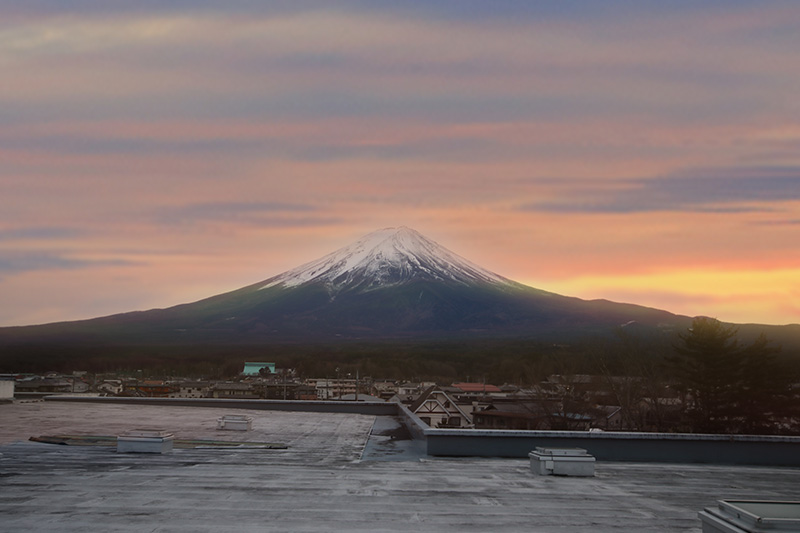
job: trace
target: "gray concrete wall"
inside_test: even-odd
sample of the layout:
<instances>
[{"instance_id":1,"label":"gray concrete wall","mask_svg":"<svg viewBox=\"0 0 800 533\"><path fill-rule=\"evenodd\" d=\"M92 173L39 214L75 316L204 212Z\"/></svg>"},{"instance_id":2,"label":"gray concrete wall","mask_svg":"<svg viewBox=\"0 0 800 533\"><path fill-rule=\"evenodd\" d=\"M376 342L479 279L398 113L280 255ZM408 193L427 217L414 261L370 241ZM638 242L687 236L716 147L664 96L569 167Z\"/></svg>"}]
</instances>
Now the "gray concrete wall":
<instances>
[{"instance_id":1,"label":"gray concrete wall","mask_svg":"<svg viewBox=\"0 0 800 533\"><path fill-rule=\"evenodd\" d=\"M551 447L575 447L585 449L598 460L675 463L698 463L791 466L800 466L800 437L678 434L595 432L455 430L427 429L427 454L443 456L526 457L536 446Z\"/></svg>"},{"instance_id":2,"label":"gray concrete wall","mask_svg":"<svg viewBox=\"0 0 800 533\"><path fill-rule=\"evenodd\" d=\"M426 432L430 429L428 425L424 423L406 406L402 404L396 404L398 415L412 436L413 439L418 440L426 440Z\"/></svg>"},{"instance_id":3,"label":"gray concrete wall","mask_svg":"<svg viewBox=\"0 0 800 533\"><path fill-rule=\"evenodd\" d=\"M134 397L97 397L59 396L47 396L45 401L86 402L101 402L125 404L132 404L178 406L213 407L232 409L270 410L289 411L347 413L373 415L397 415L396 405L383 402L326 401L282 400L219 399L150 398Z\"/></svg>"}]
</instances>

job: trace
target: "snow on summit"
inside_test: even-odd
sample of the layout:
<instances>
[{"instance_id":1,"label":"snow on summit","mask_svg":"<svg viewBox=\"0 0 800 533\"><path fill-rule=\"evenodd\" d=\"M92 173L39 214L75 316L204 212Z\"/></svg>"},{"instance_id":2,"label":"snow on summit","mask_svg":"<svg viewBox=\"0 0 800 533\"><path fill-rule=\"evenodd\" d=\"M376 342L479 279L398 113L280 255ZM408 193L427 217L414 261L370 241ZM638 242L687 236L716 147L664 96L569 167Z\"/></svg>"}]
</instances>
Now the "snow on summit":
<instances>
[{"instance_id":1,"label":"snow on summit","mask_svg":"<svg viewBox=\"0 0 800 533\"><path fill-rule=\"evenodd\" d=\"M412 229L405 227L382 229L369 234L352 244L314 261L267 280L261 288L276 286L293 287L311 282L323 283L332 289L355 288L369 289L398 284L419 279L442 281L452 281L464 284L483 283L511 283L507 279L482 268L453 253Z\"/></svg>"}]
</instances>

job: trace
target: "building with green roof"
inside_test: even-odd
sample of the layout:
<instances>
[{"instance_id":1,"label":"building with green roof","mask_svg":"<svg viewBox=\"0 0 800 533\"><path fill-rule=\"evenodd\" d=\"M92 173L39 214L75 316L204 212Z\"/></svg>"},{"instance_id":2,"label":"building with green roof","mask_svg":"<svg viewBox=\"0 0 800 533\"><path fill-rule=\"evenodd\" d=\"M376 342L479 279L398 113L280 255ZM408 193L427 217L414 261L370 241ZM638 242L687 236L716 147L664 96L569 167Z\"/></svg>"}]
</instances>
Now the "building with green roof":
<instances>
[{"instance_id":1,"label":"building with green roof","mask_svg":"<svg viewBox=\"0 0 800 533\"><path fill-rule=\"evenodd\" d=\"M242 370L242 375L247 376L257 376L261 375L261 370L266 369L269 373L274 374L276 373L276 364L269 362L245 362L243 372Z\"/></svg>"}]
</instances>

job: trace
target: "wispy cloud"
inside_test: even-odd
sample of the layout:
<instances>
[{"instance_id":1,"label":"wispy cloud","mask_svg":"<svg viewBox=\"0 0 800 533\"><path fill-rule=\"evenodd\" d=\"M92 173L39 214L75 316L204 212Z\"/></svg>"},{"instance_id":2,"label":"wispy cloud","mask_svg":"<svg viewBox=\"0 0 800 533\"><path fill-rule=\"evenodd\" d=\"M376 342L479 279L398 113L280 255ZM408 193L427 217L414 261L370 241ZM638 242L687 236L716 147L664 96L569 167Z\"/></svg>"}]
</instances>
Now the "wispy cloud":
<instances>
[{"instance_id":1,"label":"wispy cloud","mask_svg":"<svg viewBox=\"0 0 800 533\"><path fill-rule=\"evenodd\" d=\"M87 268L131 265L136 263L125 260L102 260L73 258L56 252L32 251L14 251L0 250L0 274L15 274L43 270L71 270Z\"/></svg>"},{"instance_id":2,"label":"wispy cloud","mask_svg":"<svg viewBox=\"0 0 800 533\"><path fill-rule=\"evenodd\" d=\"M729 213L759 211L769 211L768 203L800 200L800 168L760 168L740 169L716 170L712 172L684 173L656 178L613 183L614 187L595 186L594 190L570 190L568 180L565 184L567 192L557 199L552 201L525 204L520 208L525 211L536 211L596 213L631 213L663 211L714 212Z\"/></svg>"},{"instance_id":3,"label":"wispy cloud","mask_svg":"<svg viewBox=\"0 0 800 533\"><path fill-rule=\"evenodd\" d=\"M800 219L777 219L775 220L756 221L752 223L753 225L772 226L800 226Z\"/></svg>"},{"instance_id":4,"label":"wispy cloud","mask_svg":"<svg viewBox=\"0 0 800 533\"><path fill-rule=\"evenodd\" d=\"M264 227L303 227L336 223L341 219L327 215L324 210L311 204L272 202L243 202L206 202L159 209L156 215L157 220L160 224L177 225L190 225L221 222L256 225Z\"/></svg>"},{"instance_id":5,"label":"wispy cloud","mask_svg":"<svg viewBox=\"0 0 800 533\"><path fill-rule=\"evenodd\" d=\"M84 234L84 232L78 229L61 227L37 227L24 227L0 230L0 242L15 241L61 240L66 239L72 239Z\"/></svg>"},{"instance_id":6,"label":"wispy cloud","mask_svg":"<svg viewBox=\"0 0 800 533\"><path fill-rule=\"evenodd\" d=\"M223 13L188 9L110 10L99 16L46 18L0 28L0 58L16 73L0 96L33 114L38 109L50 116L122 113L131 116L170 114L184 116L356 116L396 116L412 114L455 120L529 118L646 113L663 117L746 114L765 87L755 82L754 73L793 79L795 75L779 68L791 59L780 49L772 50L774 66L766 72L763 62L740 44L742 27L737 35L708 31L703 23L716 20L713 10L687 26L686 13L663 18L657 31L641 32L634 20L623 26L611 9L594 8L609 15L596 20L577 17L577 9L497 9L503 24L486 24L474 6L463 9L450 5L444 11L452 15L474 12L474 17L429 18L438 9L346 9L309 8L310 3L294 10L230 9ZM717 55L738 59L734 69ZM48 106L55 98L72 105ZM36 84L43 76L59 83Z\"/></svg>"}]
</instances>

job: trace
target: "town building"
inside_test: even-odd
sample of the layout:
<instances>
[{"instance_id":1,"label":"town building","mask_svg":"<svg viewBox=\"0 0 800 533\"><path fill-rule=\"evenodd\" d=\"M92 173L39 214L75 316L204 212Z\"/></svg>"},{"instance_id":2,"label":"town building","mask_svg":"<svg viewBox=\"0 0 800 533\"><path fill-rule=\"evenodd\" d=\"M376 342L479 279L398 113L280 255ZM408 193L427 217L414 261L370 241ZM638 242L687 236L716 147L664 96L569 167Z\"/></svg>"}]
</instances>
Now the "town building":
<instances>
[{"instance_id":1,"label":"town building","mask_svg":"<svg viewBox=\"0 0 800 533\"><path fill-rule=\"evenodd\" d=\"M398 394L398 385L393 381L376 381L372 383L371 390L371 394L384 400L388 400Z\"/></svg>"},{"instance_id":2,"label":"town building","mask_svg":"<svg viewBox=\"0 0 800 533\"><path fill-rule=\"evenodd\" d=\"M99 393L112 396L119 395L123 390L123 385L121 380L115 379L106 379L96 385L98 386L96 388Z\"/></svg>"},{"instance_id":3,"label":"town building","mask_svg":"<svg viewBox=\"0 0 800 533\"><path fill-rule=\"evenodd\" d=\"M261 398L276 400L318 400L317 391L314 386L287 380L273 380L255 384L254 388L258 393Z\"/></svg>"},{"instance_id":4,"label":"town building","mask_svg":"<svg viewBox=\"0 0 800 533\"><path fill-rule=\"evenodd\" d=\"M223 383L216 383L211 388L211 397L216 398L254 399L258 399L259 395L256 393L252 384L245 382L225 382Z\"/></svg>"},{"instance_id":5,"label":"town building","mask_svg":"<svg viewBox=\"0 0 800 533\"><path fill-rule=\"evenodd\" d=\"M20 380L16 382L16 394L43 394L68 393L72 392L73 383L68 379L51 374L49 377L37 377Z\"/></svg>"},{"instance_id":6,"label":"town building","mask_svg":"<svg viewBox=\"0 0 800 533\"><path fill-rule=\"evenodd\" d=\"M192 381L184 381L177 384L176 388L170 393L170 397L175 398L204 398L209 397L211 389L211 384L208 382Z\"/></svg>"},{"instance_id":7,"label":"town building","mask_svg":"<svg viewBox=\"0 0 800 533\"><path fill-rule=\"evenodd\" d=\"M328 400L335 399L347 394L355 394L357 389L358 381L358 380L349 378L345 379L307 379L305 383L315 388L317 398L321 400Z\"/></svg>"},{"instance_id":8,"label":"town building","mask_svg":"<svg viewBox=\"0 0 800 533\"><path fill-rule=\"evenodd\" d=\"M409 406L409 410L415 414L425 423L433 428L469 428L473 426L471 416L457 404L455 399L450 396L438 386L431 386L425 391Z\"/></svg>"},{"instance_id":9,"label":"town building","mask_svg":"<svg viewBox=\"0 0 800 533\"><path fill-rule=\"evenodd\" d=\"M473 412L474 427L478 429L538 430L551 428L548 422L547 412L543 407L541 403L529 401L510 402L498 401L492 403L484 409Z\"/></svg>"},{"instance_id":10,"label":"town building","mask_svg":"<svg viewBox=\"0 0 800 533\"><path fill-rule=\"evenodd\" d=\"M151 397L159 397L166 398L178 390L177 386L166 382L162 380L146 380L141 382L135 381L129 381L124 384L124 389L123 393L127 393L132 396Z\"/></svg>"},{"instance_id":11,"label":"town building","mask_svg":"<svg viewBox=\"0 0 800 533\"><path fill-rule=\"evenodd\" d=\"M276 374L276 364L271 362L244 362L244 368L241 374L244 376L260 376L266 374Z\"/></svg>"}]
</instances>

